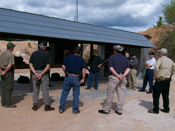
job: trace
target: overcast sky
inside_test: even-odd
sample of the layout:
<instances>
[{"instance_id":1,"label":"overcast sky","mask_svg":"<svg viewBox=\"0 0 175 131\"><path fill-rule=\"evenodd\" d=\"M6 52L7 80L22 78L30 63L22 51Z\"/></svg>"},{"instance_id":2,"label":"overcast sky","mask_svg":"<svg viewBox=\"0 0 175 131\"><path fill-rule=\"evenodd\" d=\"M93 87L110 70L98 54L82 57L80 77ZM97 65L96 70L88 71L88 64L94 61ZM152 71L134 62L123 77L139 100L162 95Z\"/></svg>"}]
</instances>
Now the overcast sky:
<instances>
[{"instance_id":1,"label":"overcast sky","mask_svg":"<svg viewBox=\"0 0 175 131\"><path fill-rule=\"evenodd\" d=\"M103 26L120 29L135 32L142 31L146 30L155 25L160 16L164 16L162 12L165 4L169 3L170 0L78 0L78 21L81 22L85 23L98 25ZM5 8L32 13L45 15L48 16L60 18L70 20L77 20L76 17L76 0L0 0L0 7Z\"/></svg>"}]
</instances>

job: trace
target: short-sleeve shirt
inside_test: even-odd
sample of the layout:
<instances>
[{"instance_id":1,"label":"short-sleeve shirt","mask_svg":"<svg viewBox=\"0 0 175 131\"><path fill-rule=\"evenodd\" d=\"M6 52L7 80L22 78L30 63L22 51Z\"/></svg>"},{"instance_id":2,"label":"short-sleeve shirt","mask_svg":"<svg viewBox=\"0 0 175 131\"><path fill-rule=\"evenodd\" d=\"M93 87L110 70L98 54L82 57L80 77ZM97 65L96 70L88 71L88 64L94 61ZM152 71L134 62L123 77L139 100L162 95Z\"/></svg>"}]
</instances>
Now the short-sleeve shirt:
<instances>
[{"instance_id":1,"label":"short-sleeve shirt","mask_svg":"<svg viewBox=\"0 0 175 131\"><path fill-rule=\"evenodd\" d=\"M15 63L14 59L14 55L12 54L13 53L8 50L7 50L3 52L0 57L0 65L2 69L7 69L5 68L9 65L7 64L11 64L14 65Z\"/></svg>"},{"instance_id":2,"label":"short-sleeve shirt","mask_svg":"<svg viewBox=\"0 0 175 131\"><path fill-rule=\"evenodd\" d=\"M46 67L46 65L51 63L51 60L49 54L43 49L38 49L37 51L33 52L30 58L29 62L33 64L33 66L35 69L36 70L44 70Z\"/></svg>"},{"instance_id":3,"label":"short-sleeve shirt","mask_svg":"<svg viewBox=\"0 0 175 131\"><path fill-rule=\"evenodd\" d=\"M126 68L130 68L129 63L126 57L124 56L120 53L116 53L112 55L109 57L109 62L108 67L110 67L108 68L113 67L116 72L119 73L124 73L126 69Z\"/></svg>"},{"instance_id":4,"label":"short-sleeve shirt","mask_svg":"<svg viewBox=\"0 0 175 131\"><path fill-rule=\"evenodd\" d=\"M156 65L156 59L154 57L151 59L149 59L145 62L151 65L153 67L146 67L146 69L154 69L154 68Z\"/></svg>"},{"instance_id":5,"label":"short-sleeve shirt","mask_svg":"<svg viewBox=\"0 0 175 131\"><path fill-rule=\"evenodd\" d=\"M66 67L65 71L69 73L70 74L80 74L83 68L84 69L85 68L86 70L86 65L85 60L81 57L77 55L72 54L72 55L67 56L63 63L64 67L65 65Z\"/></svg>"}]
</instances>

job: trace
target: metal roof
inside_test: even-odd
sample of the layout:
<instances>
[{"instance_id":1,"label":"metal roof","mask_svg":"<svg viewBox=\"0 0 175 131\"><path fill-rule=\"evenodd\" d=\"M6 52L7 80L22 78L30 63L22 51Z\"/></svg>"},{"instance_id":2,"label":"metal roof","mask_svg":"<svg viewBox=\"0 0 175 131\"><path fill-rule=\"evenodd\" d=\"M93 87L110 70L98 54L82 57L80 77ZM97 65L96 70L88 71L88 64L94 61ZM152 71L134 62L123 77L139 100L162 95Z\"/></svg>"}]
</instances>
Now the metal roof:
<instances>
[{"instance_id":1,"label":"metal roof","mask_svg":"<svg viewBox=\"0 0 175 131\"><path fill-rule=\"evenodd\" d=\"M52 38L56 38L72 40L78 40L86 42L93 42L100 43L119 44L136 46L145 47L154 47L143 35L131 32L116 29L100 26L83 23L56 18L46 16L23 12L12 10L10 9L0 8L0 34L4 33L17 34L30 36L47 37Z\"/></svg>"}]
</instances>

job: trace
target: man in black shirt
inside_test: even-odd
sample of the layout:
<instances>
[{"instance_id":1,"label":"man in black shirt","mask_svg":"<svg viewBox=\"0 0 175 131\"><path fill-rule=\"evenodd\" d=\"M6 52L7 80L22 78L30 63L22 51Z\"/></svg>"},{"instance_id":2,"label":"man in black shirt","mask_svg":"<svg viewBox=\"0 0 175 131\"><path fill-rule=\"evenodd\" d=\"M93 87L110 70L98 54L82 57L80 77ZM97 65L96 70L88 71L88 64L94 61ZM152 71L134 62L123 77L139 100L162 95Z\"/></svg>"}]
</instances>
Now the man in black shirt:
<instances>
[{"instance_id":1,"label":"man in black shirt","mask_svg":"<svg viewBox=\"0 0 175 131\"><path fill-rule=\"evenodd\" d=\"M45 104L45 111L49 111L54 110L54 108L50 106L49 89L49 82L48 73L47 75L49 68L50 70L50 64L51 62L49 54L45 51L47 44L47 42L45 41L41 41L41 43L39 45L40 49L39 49L32 54L29 61L29 66L31 70L33 73L32 77L33 79L33 108L31 108L35 111L37 111L37 104L39 95L40 87L42 88L43 94L43 101Z\"/></svg>"},{"instance_id":2,"label":"man in black shirt","mask_svg":"<svg viewBox=\"0 0 175 131\"><path fill-rule=\"evenodd\" d=\"M86 89L90 89L91 88L92 78L93 80L93 75L95 75L95 87L93 88L97 89L98 87L98 73L100 70L100 68L102 64L102 60L100 56L98 55L98 51L99 50L95 49L94 48L93 55L89 60L90 70L88 82L88 85Z\"/></svg>"}]
</instances>

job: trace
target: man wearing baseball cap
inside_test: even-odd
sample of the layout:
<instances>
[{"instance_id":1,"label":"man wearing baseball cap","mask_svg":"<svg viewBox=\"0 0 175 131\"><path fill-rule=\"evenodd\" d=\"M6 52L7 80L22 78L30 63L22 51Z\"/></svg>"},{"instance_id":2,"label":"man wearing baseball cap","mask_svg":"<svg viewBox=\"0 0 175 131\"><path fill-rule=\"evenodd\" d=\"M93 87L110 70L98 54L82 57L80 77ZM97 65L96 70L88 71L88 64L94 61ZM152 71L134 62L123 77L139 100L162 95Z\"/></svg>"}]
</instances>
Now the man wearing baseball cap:
<instances>
[{"instance_id":1,"label":"man wearing baseball cap","mask_svg":"<svg viewBox=\"0 0 175 131\"><path fill-rule=\"evenodd\" d=\"M48 71L50 68L51 60L49 54L45 51L47 46L47 42L45 41L41 41L39 45L40 49L39 49L32 54L29 61L29 66L32 72L33 72L33 77L32 75L33 81L33 105L32 109L33 111L37 111L38 107L37 106L39 94L40 88L42 88L43 94L43 101L45 105L45 111L50 111L54 110L54 108L50 106L49 89L49 82Z\"/></svg>"},{"instance_id":2,"label":"man wearing baseball cap","mask_svg":"<svg viewBox=\"0 0 175 131\"><path fill-rule=\"evenodd\" d=\"M163 109L160 110L165 113L169 113L170 110L169 105L169 93L171 77L175 72L175 64L171 59L166 56L168 52L166 48L162 48L161 50L158 50L160 58L157 61L154 71L154 76L156 80L156 82L153 88L153 104L154 108L149 110L148 109L148 113L152 113L157 114L159 113L159 100L160 94L162 94L163 102Z\"/></svg>"},{"instance_id":3,"label":"man wearing baseball cap","mask_svg":"<svg viewBox=\"0 0 175 131\"><path fill-rule=\"evenodd\" d=\"M110 70L112 74L109 76L107 93L107 97L105 102L103 106L103 109L98 111L100 113L105 114L109 114L110 110L112 106L113 101L113 97L116 90L117 94L118 101L117 104L115 111L116 114L121 115L122 115L122 111L124 102L124 98L126 89L126 76L129 72L130 70L129 63L126 57L121 54L122 50L123 52L124 47L119 45L115 45L114 47L113 45L114 52L117 52L109 57L109 62L108 67L109 65L109 70Z\"/></svg>"},{"instance_id":4,"label":"man wearing baseball cap","mask_svg":"<svg viewBox=\"0 0 175 131\"><path fill-rule=\"evenodd\" d=\"M155 53L152 51L151 51L147 54L149 54L149 58L146 62L145 64L146 70L145 76L143 81L143 85L141 89L138 91L143 92L145 92L145 89L147 85L148 80L149 82L149 87L150 85L149 90L147 93L147 94L152 93L153 83L153 79L154 75L153 72L154 68L156 65L156 59L154 57Z\"/></svg>"},{"instance_id":5,"label":"man wearing baseball cap","mask_svg":"<svg viewBox=\"0 0 175 131\"><path fill-rule=\"evenodd\" d=\"M10 41L7 45L7 50L2 53L0 57L0 66L1 82L1 93L2 91L1 98L1 106L3 107L10 108L14 108L17 106L12 104L11 103L11 98L14 86L14 63L15 65L14 55L12 53L13 49L14 51L15 45L11 42Z\"/></svg>"}]
</instances>

